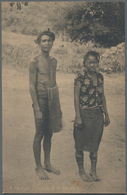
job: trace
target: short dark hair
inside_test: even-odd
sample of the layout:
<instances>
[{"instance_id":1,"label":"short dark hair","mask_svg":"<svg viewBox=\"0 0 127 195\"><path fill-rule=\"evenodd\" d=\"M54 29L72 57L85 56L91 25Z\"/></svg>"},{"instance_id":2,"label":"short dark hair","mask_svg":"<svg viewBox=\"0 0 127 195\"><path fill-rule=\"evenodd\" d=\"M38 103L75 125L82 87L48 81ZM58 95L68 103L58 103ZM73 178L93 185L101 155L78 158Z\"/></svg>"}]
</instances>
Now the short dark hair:
<instances>
[{"instance_id":1,"label":"short dark hair","mask_svg":"<svg viewBox=\"0 0 127 195\"><path fill-rule=\"evenodd\" d=\"M53 32L52 33L48 27L48 30L46 31L41 32L37 37L37 39L33 41L38 44L39 44L41 40L41 37L44 35L50 36L52 39L53 42L55 39L55 34Z\"/></svg>"},{"instance_id":2,"label":"short dark hair","mask_svg":"<svg viewBox=\"0 0 127 195\"><path fill-rule=\"evenodd\" d=\"M83 63L85 67L85 62L90 55L95 57L99 63L100 57L100 56L98 52L90 50L91 51L89 51L85 54Z\"/></svg>"}]
</instances>

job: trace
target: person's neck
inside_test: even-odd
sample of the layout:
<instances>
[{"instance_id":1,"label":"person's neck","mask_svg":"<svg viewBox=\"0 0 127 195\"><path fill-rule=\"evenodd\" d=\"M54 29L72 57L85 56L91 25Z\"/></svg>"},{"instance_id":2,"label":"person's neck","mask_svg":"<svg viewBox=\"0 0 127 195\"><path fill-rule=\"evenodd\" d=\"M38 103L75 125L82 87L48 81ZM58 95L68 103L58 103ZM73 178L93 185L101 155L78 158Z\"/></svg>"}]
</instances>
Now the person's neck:
<instances>
[{"instance_id":1,"label":"person's neck","mask_svg":"<svg viewBox=\"0 0 127 195\"><path fill-rule=\"evenodd\" d=\"M47 52L41 51L41 56L46 59L49 58L49 52Z\"/></svg>"}]
</instances>

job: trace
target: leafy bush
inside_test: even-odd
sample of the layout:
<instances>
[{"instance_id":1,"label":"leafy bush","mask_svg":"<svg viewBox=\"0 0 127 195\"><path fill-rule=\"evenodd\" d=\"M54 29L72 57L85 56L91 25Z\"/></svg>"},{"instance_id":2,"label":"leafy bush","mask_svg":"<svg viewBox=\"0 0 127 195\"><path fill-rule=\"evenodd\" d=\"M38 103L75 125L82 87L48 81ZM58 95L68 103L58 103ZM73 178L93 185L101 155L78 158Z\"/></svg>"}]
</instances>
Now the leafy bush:
<instances>
[{"instance_id":1,"label":"leafy bush","mask_svg":"<svg viewBox=\"0 0 127 195\"><path fill-rule=\"evenodd\" d=\"M32 57L38 53L38 50L34 49L33 51L32 48L33 47L23 45L25 46L23 47L21 46L17 47L13 45L7 44L3 44L2 47L2 64L11 66L12 65L13 67L17 67L26 68L29 66L29 63Z\"/></svg>"},{"instance_id":2,"label":"leafy bush","mask_svg":"<svg viewBox=\"0 0 127 195\"><path fill-rule=\"evenodd\" d=\"M107 47L115 46L124 41L125 35L125 21L124 16L125 12L124 8L126 3L117 1L113 2L93 2L83 1L77 2L79 1L57 2L41 2L38 1L34 2L29 2L29 5L27 6L22 5L22 9L18 11L14 5L10 11L10 2L2 2L2 29L7 30L12 32L21 33L27 35L37 35L41 31L46 29L50 27L58 36L62 34L62 38L66 37L66 40L76 41L76 42L80 41L80 43L86 43L91 41Z\"/></svg>"},{"instance_id":3,"label":"leafy bush","mask_svg":"<svg viewBox=\"0 0 127 195\"><path fill-rule=\"evenodd\" d=\"M77 42L78 40L82 43L86 43L91 40L96 42L106 47L116 46L118 44L123 41L124 41L125 35L125 2L87 2L83 2L79 1L81 2L70 2L70 4L65 4L65 7L60 7L56 17L55 13L50 19L53 23L54 29L57 32L61 30L61 32L65 30L66 30L66 34L69 35L72 41L76 40Z\"/></svg>"},{"instance_id":4,"label":"leafy bush","mask_svg":"<svg viewBox=\"0 0 127 195\"><path fill-rule=\"evenodd\" d=\"M110 49L106 49L102 47L97 48L92 42L88 42L87 44L83 44L81 45L76 43L62 42L57 38L55 39L54 45L51 51L51 56L55 57L57 60L58 67L57 71L65 73L75 73L78 71L82 70L83 64L83 60L85 53L89 50L94 50L100 53L101 58L100 61L100 70L102 71L111 72L124 71L125 69L125 44L124 42L120 44L115 47L111 47ZM34 42L35 37L26 35L23 35L11 33L4 33L2 36L4 37L2 43L2 65L14 66L15 67L28 68L30 60L39 52L39 48L38 47Z\"/></svg>"},{"instance_id":5,"label":"leafy bush","mask_svg":"<svg viewBox=\"0 0 127 195\"><path fill-rule=\"evenodd\" d=\"M100 63L100 68L103 72L104 71L108 73L113 72L123 72L125 69L125 42L121 43L115 47L111 47L111 48L106 50L101 56Z\"/></svg>"}]
</instances>

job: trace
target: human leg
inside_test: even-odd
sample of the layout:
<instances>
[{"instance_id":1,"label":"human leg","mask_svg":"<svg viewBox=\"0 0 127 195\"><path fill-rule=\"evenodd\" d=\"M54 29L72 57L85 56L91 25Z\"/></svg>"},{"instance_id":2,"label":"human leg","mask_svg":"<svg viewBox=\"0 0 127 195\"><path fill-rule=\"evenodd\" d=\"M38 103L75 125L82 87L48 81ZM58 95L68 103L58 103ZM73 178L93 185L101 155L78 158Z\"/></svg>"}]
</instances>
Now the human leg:
<instances>
[{"instance_id":1,"label":"human leg","mask_svg":"<svg viewBox=\"0 0 127 195\"><path fill-rule=\"evenodd\" d=\"M45 130L44 120L43 122L39 122L38 124L35 113L35 109L34 111L35 123L36 131L33 144L33 149L34 155L36 166L35 171L39 178L45 180L49 178L48 175L47 175L42 167L41 160L41 141L42 141Z\"/></svg>"},{"instance_id":2,"label":"human leg","mask_svg":"<svg viewBox=\"0 0 127 195\"><path fill-rule=\"evenodd\" d=\"M79 170L79 174L82 179L87 182L93 181L92 180L86 173L84 169L84 157L83 153L84 145L84 132L85 131L81 130L74 125L74 132L73 132L75 143L76 154L75 155L76 160Z\"/></svg>"},{"instance_id":3,"label":"human leg","mask_svg":"<svg viewBox=\"0 0 127 195\"><path fill-rule=\"evenodd\" d=\"M91 182L92 180L91 179L86 173L84 169L84 158L83 151L80 151L76 150L76 156L75 154L77 164L79 169L79 174L82 179L87 182Z\"/></svg>"},{"instance_id":4,"label":"human leg","mask_svg":"<svg viewBox=\"0 0 127 195\"><path fill-rule=\"evenodd\" d=\"M41 142L43 137L42 132L38 132L38 129L35 134L33 145L33 149L34 155L36 166L38 168L42 167L41 162Z\"/></svg>"},{"instance_id":5,"label":"human leg","mask_svg":"<svg viewBox=\"0 0 127 195\"><path fill-rule=\"evenodd\" d=\"M38 131L36 131L34 139L33 146L34 155L36 166L35 171L39 178L44 180L48 179L48 175L47 175L42 167L41 162L41 142L43 137L42 130L40 127L39 129L39 124L37 130ZM40 126L41 127L41 124Z\"/></svg>"},{"instance_id":6,"label":"human leg","mask_svg":"<svg viewBox=\"0 0 127 195\"><path fill-rule=\"evenodd\" d=\"M100 179L97 175L96 171L97 159L97 152L90 152L91 168L91 173L90 174L94 181L100 181Z\"/></svg>"},{"instance_id":7,"label":"human leg","mask_svg":"<svg viewBox=\"0 0 127 195\"><path fill-rule=\"evenodd\" d=\"M60 173L60 171L56 169L51 165L50 160L51 145L51 140L52 136L50 132L46 133L45 132L43 144L44 154L44 169L49 172L53 172L54 174L59 175Z\"/></svg>"}]
</instances>

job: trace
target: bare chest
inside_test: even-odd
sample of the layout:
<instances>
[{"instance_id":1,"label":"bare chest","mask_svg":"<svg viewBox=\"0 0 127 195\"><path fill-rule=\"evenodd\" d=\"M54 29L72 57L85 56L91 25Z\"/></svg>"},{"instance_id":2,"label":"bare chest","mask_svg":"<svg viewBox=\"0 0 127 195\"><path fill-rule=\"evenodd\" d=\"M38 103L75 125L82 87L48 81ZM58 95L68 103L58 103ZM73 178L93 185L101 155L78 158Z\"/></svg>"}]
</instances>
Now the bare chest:
<instances>
[{"instance_id":1,"label":"bare chest","mask_svg":"<svg viewBox=\"0 0 127 195\"><path fill-rule=\"evenodd\" d=\"M56 71L55 66L52 60L43 60L39 61L37 69L38 70L38 74L45 76L43 75L48 76L49 76L49 77L54 74L55 74Z\"/></svg>"}]
</instances>

